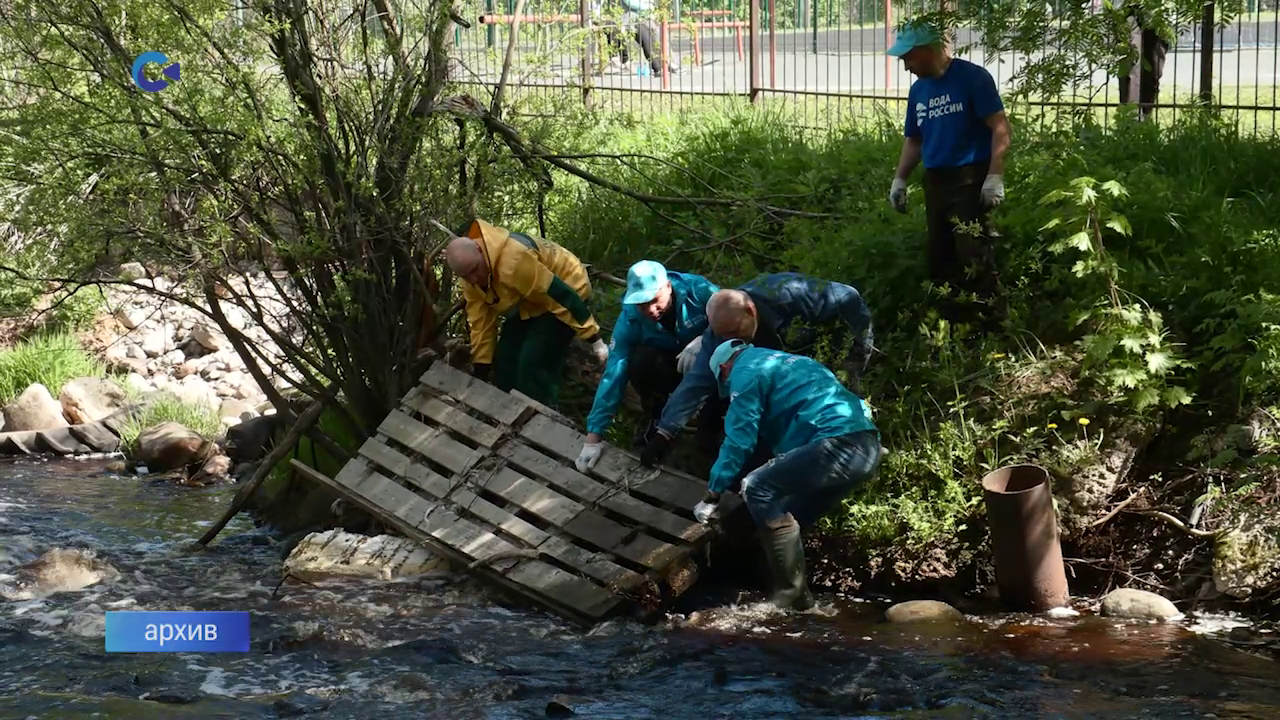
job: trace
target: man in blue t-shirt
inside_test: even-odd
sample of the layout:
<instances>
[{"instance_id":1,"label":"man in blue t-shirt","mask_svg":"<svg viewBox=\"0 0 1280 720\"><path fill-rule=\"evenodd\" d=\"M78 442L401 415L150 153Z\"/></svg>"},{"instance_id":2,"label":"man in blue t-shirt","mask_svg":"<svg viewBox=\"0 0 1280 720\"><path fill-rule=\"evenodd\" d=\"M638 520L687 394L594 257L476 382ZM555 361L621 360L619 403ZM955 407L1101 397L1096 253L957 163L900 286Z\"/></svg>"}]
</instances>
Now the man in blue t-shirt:
<instances>
[{"instance_id":1,"label":"man in blue t-shirt","mask_svg":"<svg viewBox=\"0 0 1280 720\"><path fill-rule=\"evenodd\" d=\"M1011 130L1000 94L990 73L978 64L949 56L939 31L923 22L906 23L887 54L901 58L907 70L918 77L909 90L904 131L905 140L890 191L890 204L899 212L907 212L906 178L923 161L929 275L934 284L950 284L953 289L971 292L990 306L985 320L999 322L1005 314L991 240L996 234L988 219L988 210L1004 201L1004 159L1010 143ZM977 233L958 224L978 225ZM949 313L954 321L960 317Z\"/></svg>"}]
</instances>

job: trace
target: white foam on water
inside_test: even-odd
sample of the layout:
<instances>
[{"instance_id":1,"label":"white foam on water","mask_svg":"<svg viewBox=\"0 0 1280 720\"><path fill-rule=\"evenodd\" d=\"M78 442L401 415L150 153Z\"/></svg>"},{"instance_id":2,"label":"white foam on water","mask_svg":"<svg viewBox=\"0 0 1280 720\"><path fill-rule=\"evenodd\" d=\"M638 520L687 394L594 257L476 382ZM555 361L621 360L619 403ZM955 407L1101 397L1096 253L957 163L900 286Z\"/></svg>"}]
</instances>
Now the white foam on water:
<instances>
[{"instance_id":1,"label":"white foam on water","mask_svg":"<svg viewBox=\"0 0 1280 720\"><path fill-rule=\"evenodd\" d=\"M1073 608L1067 606L1053 607L1045 613L1048 617L1058 619L1076 617L1080 616L1082 614Z\"/></svg>"},{"instance_id":2,"label":"white foam on water","mask_svg":"<svg viewBox=\"0 0 1280 720\"><path fill-rule=\"evenodd\" d=\"M1254 624L1234 614L1196 614L1187 626L1189 631L1199 634L1213 634L1227 632L1234 628L1243 627L1249 627Z\"/></svg>"},{"instance_id":3,"label":"white foam on water","mask_svg":"<svg viewBox=\"0 0 1280 720\"><path fill-rule=\"evenodd\" d=\"M206 670L206 675L199 688L202 693L210 695L217 695L235 697L227 684L228 673L223 669L218 667L206 668L194 665L187 665L193 670Z\"/></svg>"}]
</instances>

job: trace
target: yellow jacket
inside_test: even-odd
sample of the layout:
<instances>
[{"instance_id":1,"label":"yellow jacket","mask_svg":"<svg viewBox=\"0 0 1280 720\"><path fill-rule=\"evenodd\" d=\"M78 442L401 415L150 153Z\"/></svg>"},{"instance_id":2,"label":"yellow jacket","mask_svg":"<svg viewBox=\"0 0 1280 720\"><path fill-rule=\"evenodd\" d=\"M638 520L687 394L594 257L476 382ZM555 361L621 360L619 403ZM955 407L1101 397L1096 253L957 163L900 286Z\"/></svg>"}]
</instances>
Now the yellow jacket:
<instances>
[{"instance_id":1,"label":"yellow jacket","mask_svg":"<svg viewBox=\"0 0 1280 720\"><path fill-rule=\"evenodd\" d=\"M591 296L592 288L585 268L573 253L551 241L531 238L477 219L469 227L466 235L478 242L489 267L489 286L486 290L460 279L470 330L472 362L486 364L493 363L498 318L517 308L521 320L535 317L549 311L575 330L577 337L587 340L601 333L593 313L582 323L578 322L566 308L547 294L553 279L558 278L586 302Z\"/></svg>"}]
</instances>

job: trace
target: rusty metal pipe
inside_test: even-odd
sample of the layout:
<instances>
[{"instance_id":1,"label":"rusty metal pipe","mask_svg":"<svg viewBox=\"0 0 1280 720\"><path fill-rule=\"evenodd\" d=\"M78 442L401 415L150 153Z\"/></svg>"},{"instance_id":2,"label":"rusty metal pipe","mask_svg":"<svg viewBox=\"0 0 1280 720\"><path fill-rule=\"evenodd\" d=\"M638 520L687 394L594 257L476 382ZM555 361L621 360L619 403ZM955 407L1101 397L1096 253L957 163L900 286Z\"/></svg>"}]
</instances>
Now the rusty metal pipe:
<instances>
[{"instance_id":1,"label":"rusty metal pipe","mask_svg":"<svg viewBox=\"0 0 1280 720\"><path fill-rule=\"evenodd\" d=\"M1002 603L1012 611L1039 612L1068 605L1070 598L1059 539L1058 526L1048 471L1036 465L1023 464L1003 467L988 474L982 480L998 588Z\"/></svg>"}]
</instances>

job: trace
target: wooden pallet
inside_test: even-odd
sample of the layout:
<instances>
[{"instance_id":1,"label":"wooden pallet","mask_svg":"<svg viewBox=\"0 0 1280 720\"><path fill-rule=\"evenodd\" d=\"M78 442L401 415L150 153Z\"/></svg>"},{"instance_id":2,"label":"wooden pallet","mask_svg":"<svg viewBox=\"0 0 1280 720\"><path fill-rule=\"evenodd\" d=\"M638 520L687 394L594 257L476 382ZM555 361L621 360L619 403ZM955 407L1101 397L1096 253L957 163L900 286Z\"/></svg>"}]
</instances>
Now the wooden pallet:
<instances>
[{"instance_id":1,"label":"wooden pallet","mask_svg":"<svg viewBox=\"0 0 1280 720\"><path fill-rule=\"evenodd\" d=\"M586 436L556 412L520 394L503 392L439 361L432 366L336 477L330 479L293 460L298 471L330 486L399 531L478 574L572 619L591 624L629 607L645 615L686 590L698 577L693 557L717 532L693 519L692 508L705 493L705 482L678 471L642 467L635 456L608 444L588 477L572 466ZM726 517L742 507L738 497L726 493L720 512Z\"/></svg>"}]
</instances>

